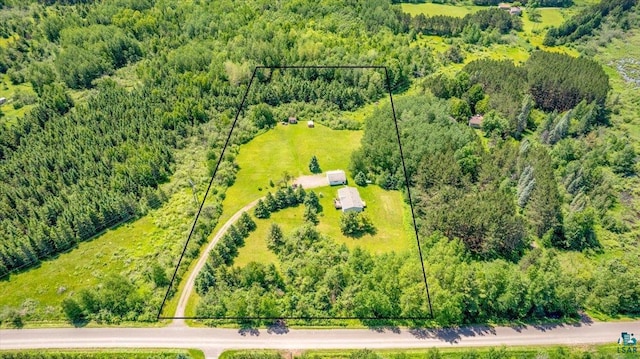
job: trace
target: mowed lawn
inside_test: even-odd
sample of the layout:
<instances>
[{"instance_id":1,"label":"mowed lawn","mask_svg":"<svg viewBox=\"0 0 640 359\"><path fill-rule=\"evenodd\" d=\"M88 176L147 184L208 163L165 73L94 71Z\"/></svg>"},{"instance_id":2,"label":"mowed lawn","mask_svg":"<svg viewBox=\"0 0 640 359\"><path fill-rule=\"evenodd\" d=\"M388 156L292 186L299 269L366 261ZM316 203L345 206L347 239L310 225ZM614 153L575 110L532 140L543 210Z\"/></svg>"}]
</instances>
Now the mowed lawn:
<instances>
[{"instance_id":1,"label":"mowed lawn","mask_svg":"<svg viewBox=\"0 0 640 359\"><path fill-rule=\"evenodd\" d=\"M254 200L264 196L270 191L275 194L278 182L282 179L285 171L294 177L311 174L308 167L311 158L315 155L318 159L322 171L341 169L346 171L350 160L351 153L360 146L362 131L334 130L316 123L315 128L308 128L304 122L296 125L280 125L258 136L245 145L241 146L236 161L240 168L237 174L235 183L227 190L225 199L223 203L223 215L220 224L246 205ZM270 180L274 182L276 187L270 187Z\"/></svg>"},{"instance_id":2,"label":"mowed lawn","mask_svg":"<svg viewBox=\"0 0 640 359\"><path fill-rule=\"evenodd\" d=\"M314 190L321 197L320 202L323 208L319 215L319 222L317 229L337 242L346 244L349 249L360 247L375 255L393 251L400 252L413 249L416 245L409 205L405 204L400 191L387 191L375 185L365 187L357 187L362 198L366 203L367 207L364 212L371 219L376 230L376 234L366 234L358 238L344 236L340 230L340 220L342 212L334 208L333 201L340 186L318 188ZM269 219L254 219L258 225L256 230L245 240L245 246L239 249L239 254L234 262L235 266L242 267L252 261L277 264L277 256L267 248L267 238L272 223L278 224L286 235L304 224L303 214L304 206L300 206L273 213Z\"/></svg>"}]
</instances>

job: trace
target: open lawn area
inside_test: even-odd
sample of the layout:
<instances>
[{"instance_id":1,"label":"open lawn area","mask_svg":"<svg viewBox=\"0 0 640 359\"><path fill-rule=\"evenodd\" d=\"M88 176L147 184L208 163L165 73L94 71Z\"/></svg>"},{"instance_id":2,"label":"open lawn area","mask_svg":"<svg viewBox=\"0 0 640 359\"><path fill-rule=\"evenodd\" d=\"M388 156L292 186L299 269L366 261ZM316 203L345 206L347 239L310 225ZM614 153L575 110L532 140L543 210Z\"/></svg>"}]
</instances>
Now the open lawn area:
<instances>
[{"instance_id":1,"label":"open lawn area","mask_svg":"<svg viewBox=\"0 0 640 359\"><path fill-rule=\"evenodd\" d=\"M376 234L366 234L359 238L352 238L343 235L340 230L340 219L342 212L334 208L333 201L340 186L318 188L314 190L320 195L320 202L323 208L318 218L320 222L317 227L320 232L330 237L337 242L346 244L349 249L360 247L374 254L379 254L392 251L399 252L413 249L416 245L409 205L405 204L399 191L386 191L375 185L364 187L357 187L362 199L368 204L364 212L371 219L376 230ZM258 228L245 241L245 246L239 249L239 255L233 263L240 268L252 261L277 264L277 259L274 253L268 250L266 240L272 223L279 224L285 234L291 233L294 229L304 224L304 205L272 213L269 219L255 219Z\"/></svg>"},{"instance_id":2,"label":"open lawn area","mask_svg":"<svg viewBox=\"0 0 640 359\"><path fill-rule=\"evenodd\" d=\"M308 128L304 122L296 125L280 125L258 136L245 145L241 146L236 161L240 168L237 174L235 183L227 190L225 199L223 203L223 214L221 224L237 211L247 204L265 195L270 191L274 194L277 189L270 186L270 179L277 186L285 171L294 178L311 173L308 167L311 158L315 155L323 172L329 170L341 169L347 170L351 154L354 150L360 146L362 131L334 130L316 123L315 128Z\"/></svg>"}]
</instances>

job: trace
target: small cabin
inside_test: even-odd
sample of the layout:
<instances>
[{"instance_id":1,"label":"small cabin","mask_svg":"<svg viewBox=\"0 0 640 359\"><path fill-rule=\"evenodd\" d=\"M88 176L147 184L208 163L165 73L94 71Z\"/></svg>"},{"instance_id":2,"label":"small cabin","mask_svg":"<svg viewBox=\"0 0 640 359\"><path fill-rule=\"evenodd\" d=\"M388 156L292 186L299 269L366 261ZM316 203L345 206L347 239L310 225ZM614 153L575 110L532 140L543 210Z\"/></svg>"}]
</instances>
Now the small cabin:
<instances>
[{"instance_id":1,"label":"small cabin","mask_svg":"<svg viewBox=\"0 0 640 359\"><path fill-rule=\"evenodd\" d=\"M310 120L307 122L307 126L308 128L312 128L316 127L314 125L314 121Z\"/></svg>"},{"instance_id":2,"label":"small cabin","mask_svg":"<svg viewBox=\"0 0 640 359\"><path fill-rule=\"evenodd\" d=\"M509 11L510 15L519 16L522 14L522 9L519 7L511 7Z\"/></svg>"},{"instance_id":3,"label":"small cabin","mask_svg":"<svg viewBox=\"0 0 640 359\"><path fill-rule=\"evenodd\" d=\"M291 124L297 124L298 122L297 118L295 117L289 117L288 119L288 123Z\"/></svg>"},{"instance_id":4,"label":"small cabin","mask_svg":"<svg viewBox=\"0 0 640 359\"><path fill-rule=\"evenodd\" d=\"M4 97L0 97L0 105L2 105L6 103L7 101L8 100Z\"/></svg>"},{"instance_id":5,"label":"small cabin","mask_svg":"<svg viewBox=\"0 0 640 359\"><path fill-rule=\"evenodd\" d=\"M469 119L469 126L473 128L480 129L482 126L483 119L483 115L480 115L476 114Z\"/></svg>"},{"instance_id":6,"label":"small cabin","mask_svg":"<svg viewBox=\"0 0 640 359\"><path fill-rule=\"evenodd\" d=\"M509 11L510 11L511 7L511 5L507 3L500 3L499 5L498 3L498 8L502 10Z\"/></svg>"}]
</instances>

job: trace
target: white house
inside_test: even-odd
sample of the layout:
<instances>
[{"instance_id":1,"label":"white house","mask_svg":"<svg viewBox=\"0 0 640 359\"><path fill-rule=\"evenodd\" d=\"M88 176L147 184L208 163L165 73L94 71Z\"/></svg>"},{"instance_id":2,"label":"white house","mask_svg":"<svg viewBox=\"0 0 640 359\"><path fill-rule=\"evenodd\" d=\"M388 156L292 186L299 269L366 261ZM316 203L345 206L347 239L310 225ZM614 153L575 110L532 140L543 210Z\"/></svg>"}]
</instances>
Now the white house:
<instances>
[{"instance_id":1,"label":"white house","mask_svg":"<svg viewBox=\"0 0 640 359\"><path fill-rule=\"evenodd\" d=\"M346 175L344 171L342 170L335 170L333 171L328 171L326 174L329 185L333 186L334 185L343 185L347 183Z\"/></svg>"},{"instance_id":2,"label":"white house","mask_svg":"<svg viewBox=\"0 0 640 359\"><path fill-rule=\"evenodd\" d=\"M353 187L345 187L338 190L338 197L339 205L343 213L344 212L360 212L364 210L365 205L360 196L357 188Z\"/></svg>"}]
</instances>

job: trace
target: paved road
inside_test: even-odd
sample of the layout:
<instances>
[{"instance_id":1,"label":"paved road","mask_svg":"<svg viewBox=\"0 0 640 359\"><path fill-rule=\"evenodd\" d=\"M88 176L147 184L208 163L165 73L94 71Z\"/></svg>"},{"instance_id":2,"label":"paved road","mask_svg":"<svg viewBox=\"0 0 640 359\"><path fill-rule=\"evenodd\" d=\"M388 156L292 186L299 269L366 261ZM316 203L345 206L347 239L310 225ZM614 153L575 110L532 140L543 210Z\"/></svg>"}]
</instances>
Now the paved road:
<instances>
[{"instance_id":1,"label":"paved road","mask_svg":"<svg viewBox=\"0 0 640 359\"><path fill-rule=\"evenodd\" d=\"M465 346L534 345L616 343L622 331L640 333L640 321L634 322L602 323L583 323L575 325L510 327L470 327L454 330L413 330L409 329L357 330L342 329L322 330L289 330L282 328L241 331L234 329L213 329L180 327L150 328L100 328L0 330L0 350L12 349L63 348L195 348L203 350L208 358L216 358L223 350L260 348L271 349L312 349L369 348L373 349L396 348L419 348Z\"/></svg>"},{"instance_id":2,"label":"paved road","mask_svg":"<svg viewBox=\"0 0 640 359\"><path fill-rule=\"evenodd\" d=\"M231 225L239 219L243 212L247 212L251 209L258 203L259 199L256 199L239 210L230 218L224 224L218 231L209 243L204 251L202 251L194 268L190 273L186 283L181 293L176 311L174 315L169 314L163 315L166 317L170 316L179 317L184 317L188 300L194 287L196 277L205 265L210 252L226 232ZM313 175L311 176L301 176L292 182L299 185L306 189L316 188L329 185L325 175ZM174 319L170 326L178 327L186 325L183 319Z\"/></svg>"}]
</instances>

